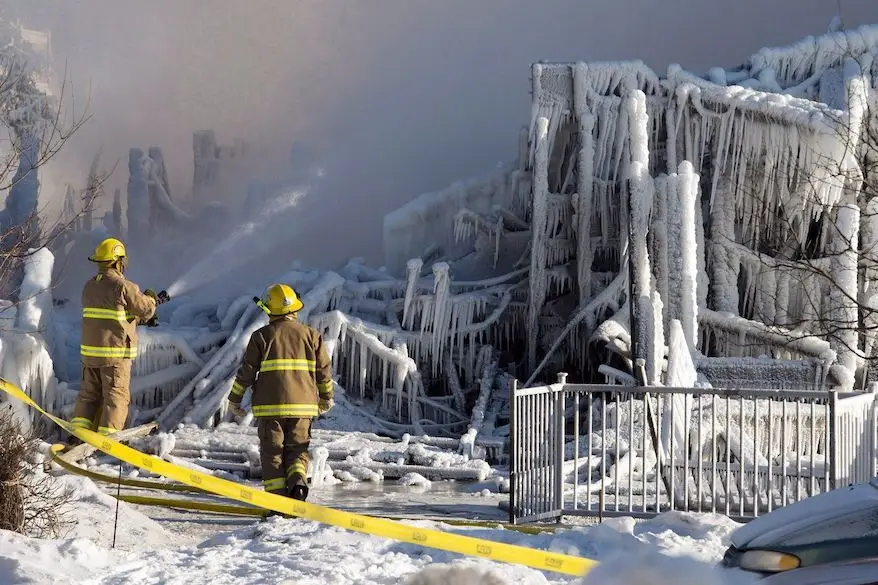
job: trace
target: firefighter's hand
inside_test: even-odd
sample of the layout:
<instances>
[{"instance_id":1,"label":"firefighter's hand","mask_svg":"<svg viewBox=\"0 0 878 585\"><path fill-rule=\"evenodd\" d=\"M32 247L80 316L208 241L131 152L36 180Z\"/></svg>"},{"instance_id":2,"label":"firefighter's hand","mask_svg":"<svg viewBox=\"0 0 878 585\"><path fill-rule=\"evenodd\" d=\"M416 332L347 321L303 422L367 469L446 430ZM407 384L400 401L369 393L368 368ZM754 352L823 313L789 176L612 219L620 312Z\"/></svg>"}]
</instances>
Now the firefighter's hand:
<instances>
[{"instance_id":1,"label":"firefighter's hand","mask_svg":"<svg viewBox=\"0 0 878 585\"><path fill-rule=\"evenodd\" d=\"M318 416L321 416L333 408L334 404L334 400L331 398L327 399L320 399L318 403Z\"/></svg>"},{"instance_id":2,"label":"firefighter's hand","mask_svg":"<svg viewBox=\"0 0 878 585\"><path fill-rule=\"evenodd\" d=\"M170 301L170 297L167 292L163 290L157 293L153 290L148 288L149 289L144 290L144 294L150 297L155 300L157 305L160 305Z\"/></svg>"},{"instance_id":3,"label":"firefighter's hand","mask_svg":"<svg viewBox=\"0 0 878 585\"><path fill-rule=\"evenodd\" d=\"M227 407L228 411L234 416L239 418L244 417L246 413L244 409L240 406L241 405L231 401L228 401L228 405Z\"/></svg>"},{"instance_id":4,"label":"firefighter's hand","mask_svg":"<svg viewBox=\"0 0 878 585\"><path fill-rule=\"evenodd\" d=\"M153 315L150 319L145 322L146 327L156 327L159 325L157 315Z\"/></svg>"}]
</instances>

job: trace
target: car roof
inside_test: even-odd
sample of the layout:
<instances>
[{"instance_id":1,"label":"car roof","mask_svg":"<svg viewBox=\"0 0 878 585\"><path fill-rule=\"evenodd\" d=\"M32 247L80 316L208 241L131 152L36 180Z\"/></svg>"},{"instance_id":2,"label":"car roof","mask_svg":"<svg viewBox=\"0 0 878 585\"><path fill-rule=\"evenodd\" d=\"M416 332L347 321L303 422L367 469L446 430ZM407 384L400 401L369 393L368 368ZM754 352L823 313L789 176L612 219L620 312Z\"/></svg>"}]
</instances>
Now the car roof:
<instances>
[{"instance_id":1,"label":"car roof","mask_svg":"<svg viewBox=\"0 0 878 585\"><path fill-rule=\"evenodd\" d=\"M853 561L810 566L771 575L762 581L762 585L867 585L878 582L878 550L875 557Z\"/></svg>"}]
</instances>

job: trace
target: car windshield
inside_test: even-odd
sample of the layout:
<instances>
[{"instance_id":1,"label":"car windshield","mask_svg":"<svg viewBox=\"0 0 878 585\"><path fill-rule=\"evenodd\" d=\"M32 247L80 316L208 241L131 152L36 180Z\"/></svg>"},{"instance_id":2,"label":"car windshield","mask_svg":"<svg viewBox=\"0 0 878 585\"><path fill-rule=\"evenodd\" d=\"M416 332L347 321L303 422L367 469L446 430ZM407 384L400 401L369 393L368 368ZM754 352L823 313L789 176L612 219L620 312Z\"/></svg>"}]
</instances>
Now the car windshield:
<instances>
[{"instance_id":1,"label":"car windshield","mask_svg":"<svg viewBox=\"0 0 878 585\"><path fill-rule=\"evenodd\" d=\"M834 540L874 536L878 536L878 506L869 510L862 510L832 519L820 524L787 535L779 539L777 544L787 546L794 546Z\"/></svg>"}]
</instances>

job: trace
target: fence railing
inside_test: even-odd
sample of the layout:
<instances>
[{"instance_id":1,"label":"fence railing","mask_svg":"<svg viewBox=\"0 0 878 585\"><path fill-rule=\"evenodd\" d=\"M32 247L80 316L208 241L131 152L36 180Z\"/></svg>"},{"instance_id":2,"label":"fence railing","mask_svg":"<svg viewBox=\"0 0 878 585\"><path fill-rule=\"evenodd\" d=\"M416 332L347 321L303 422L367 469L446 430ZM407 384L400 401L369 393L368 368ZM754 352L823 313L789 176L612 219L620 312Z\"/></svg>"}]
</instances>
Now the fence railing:
<instances>
[{"instance_id":1,"label":"fence railing","mask_svg":"<svg viewBox=\"0 0 878 585\"><path fill-rule=\"evenodd\" d=\"M843 394L827 391L642 387L566 384L563 373L556 385L519 389L514 386L510 407L510 522L517 523L556 519L566 515L617 515L648 517L670 510L720 513L742 521L831 489L870 480L876 474L876 394Z\"/></svg>"}]
</instances>

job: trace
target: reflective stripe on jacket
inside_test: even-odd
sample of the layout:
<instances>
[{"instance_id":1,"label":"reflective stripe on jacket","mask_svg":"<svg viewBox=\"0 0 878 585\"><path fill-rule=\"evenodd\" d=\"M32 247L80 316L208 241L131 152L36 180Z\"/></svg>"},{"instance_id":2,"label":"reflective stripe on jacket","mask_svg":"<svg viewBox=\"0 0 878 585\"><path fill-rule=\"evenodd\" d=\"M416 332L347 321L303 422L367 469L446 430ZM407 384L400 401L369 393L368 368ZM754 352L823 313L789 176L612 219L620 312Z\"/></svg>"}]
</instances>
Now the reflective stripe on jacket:
<instances>
[{"instance_id":1,"label":"reflective stripe on jacket","mask_svg":"<svg viewBox=\"0 0 878 585\"><path fill-rule=\"evenodd\" d=\"M156 306L155 300L141 292L136 284L128 280L118 271L111 268L100 272L85 283L82 295L83 316L80 353L82 362L86 367L100 367L110 365L124 359L134 359L137 354L137 323L149 320L155 312Z\"/></svg>"},{"instance_id":2,"label":"reflective stripe on jacket","mask_svg":"<svg viewBox=\"0 0 878 585\"><path fill-rule=\"evenodd\" d=\"M331 373L331 364L320 333L314 329L297 321L294 316L272 318L269 324L253 333L246 349L229 396L230 401L240 405L247 387L252 387L252 412L255 417L299 418L316 418L318 414L318 400L332 398L333 392Z\"/></svg>"}]
</instances>

